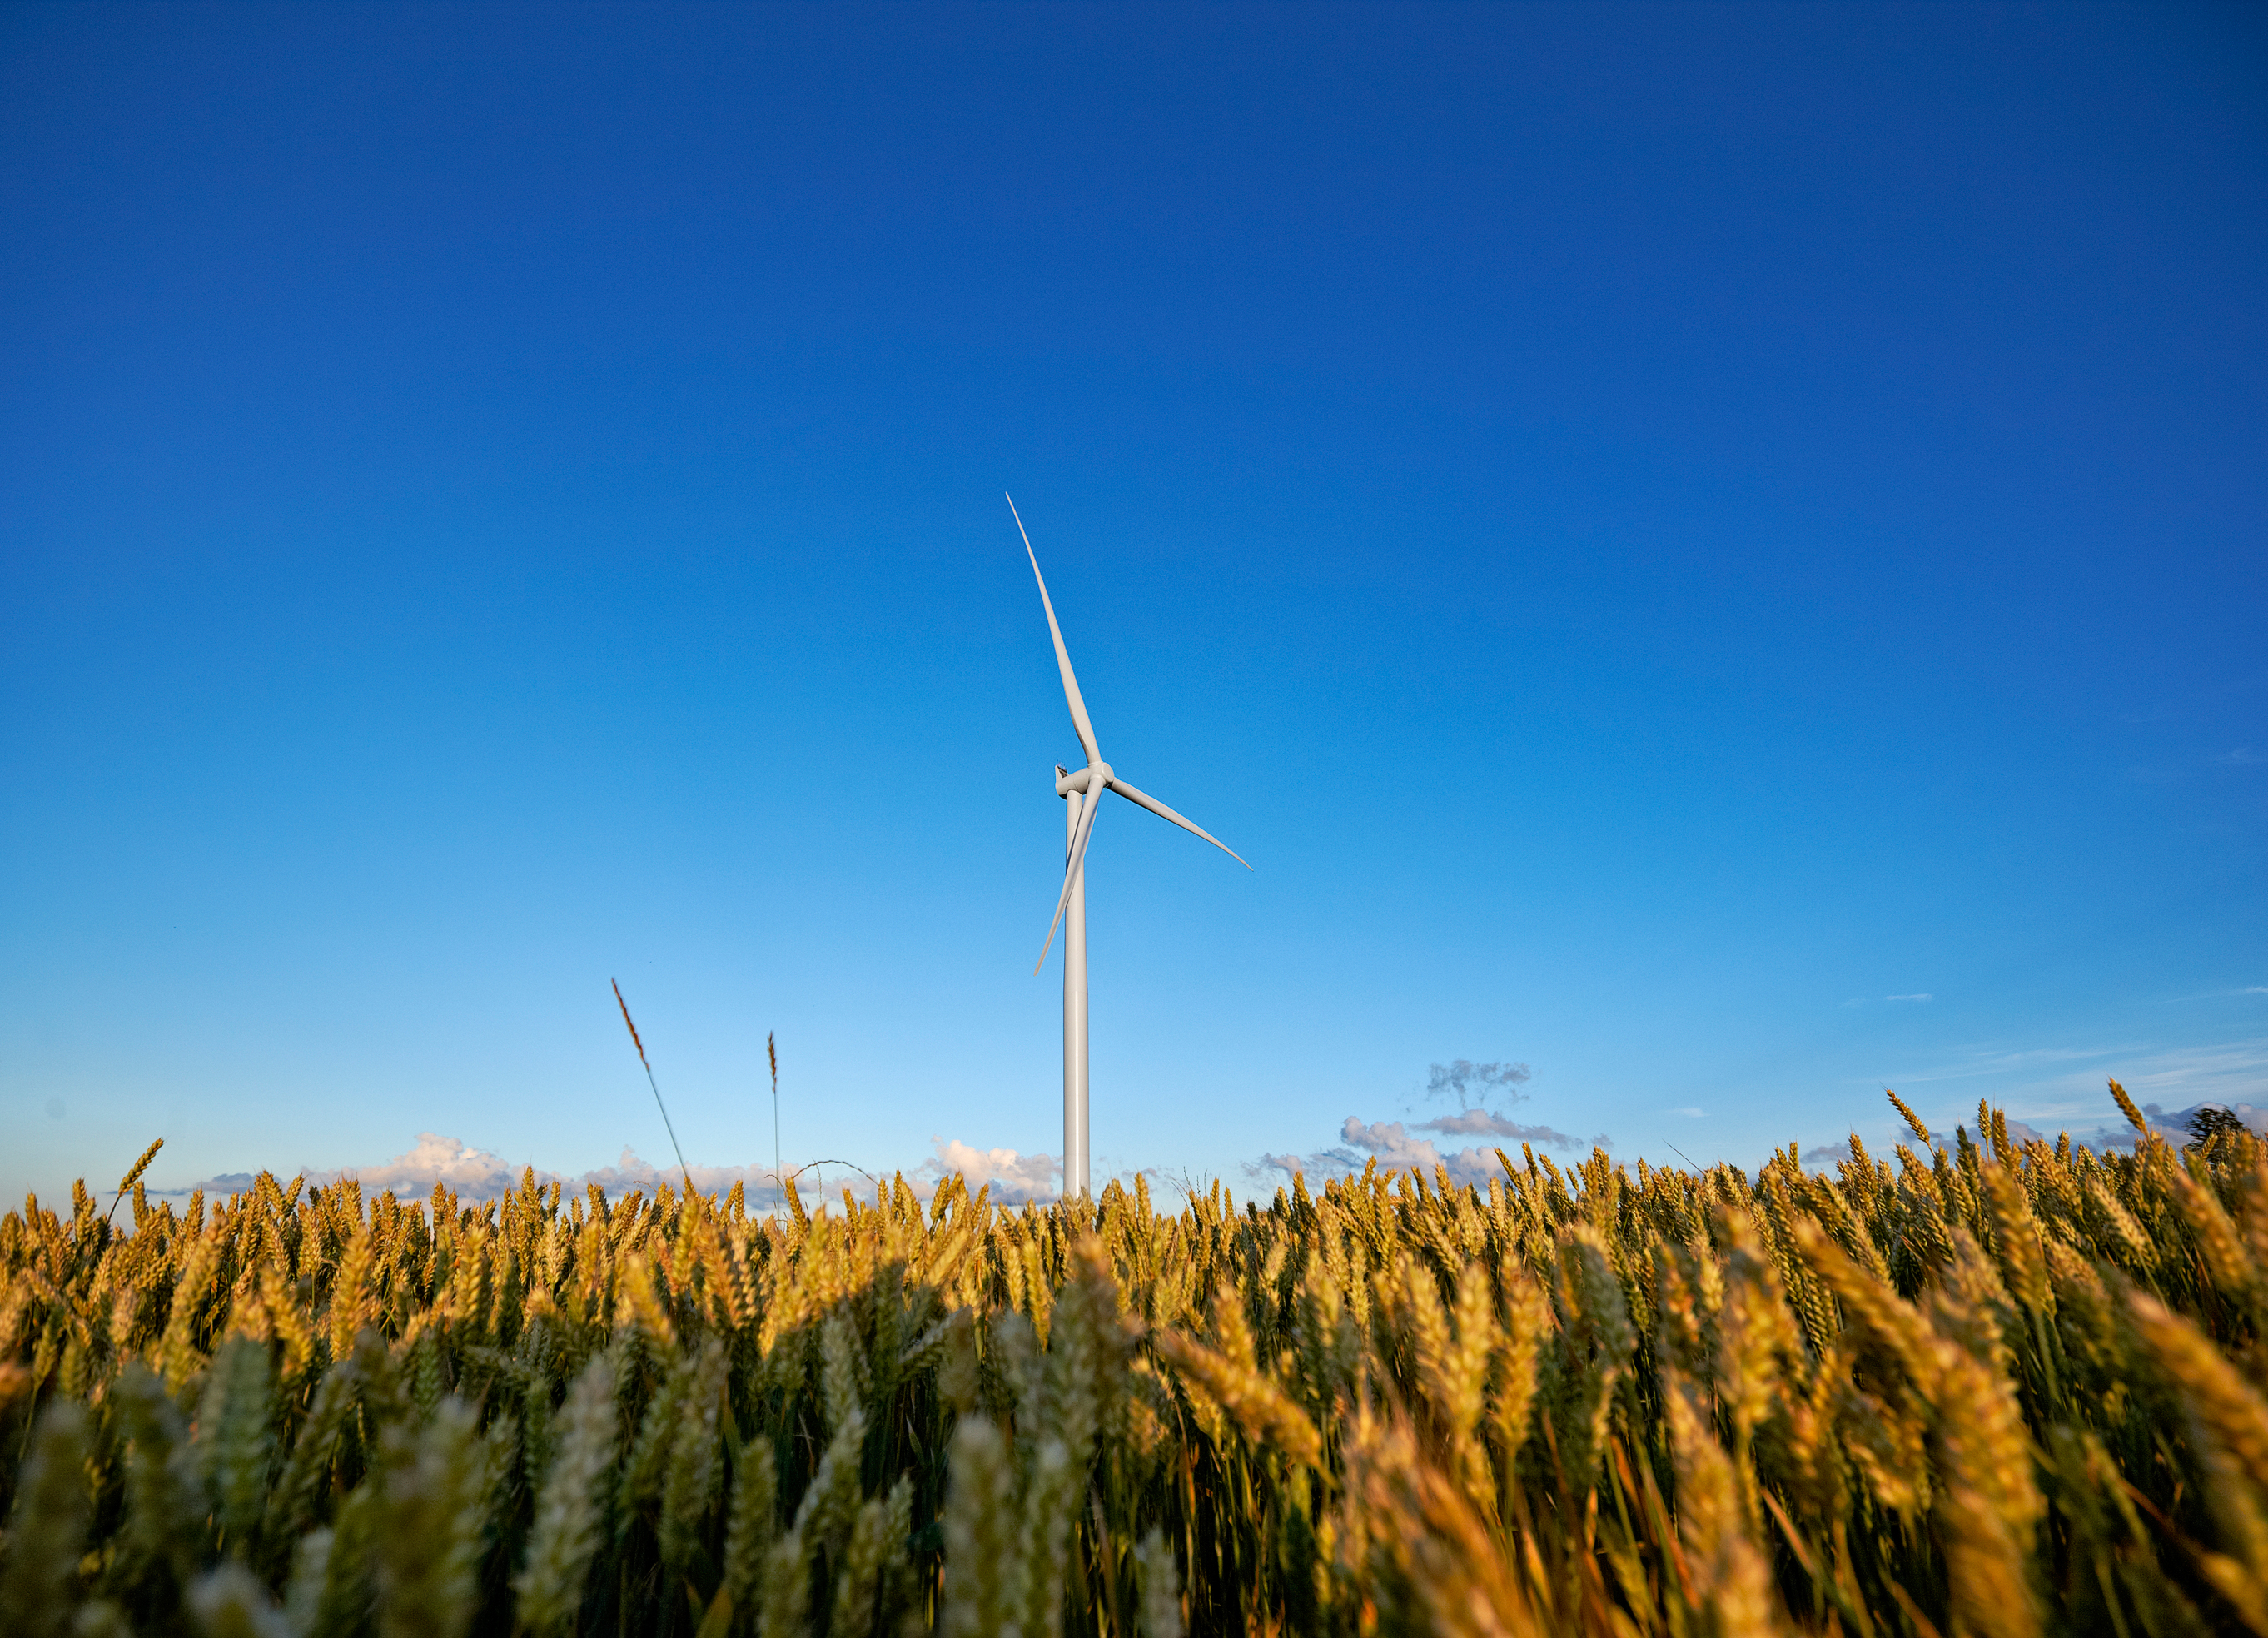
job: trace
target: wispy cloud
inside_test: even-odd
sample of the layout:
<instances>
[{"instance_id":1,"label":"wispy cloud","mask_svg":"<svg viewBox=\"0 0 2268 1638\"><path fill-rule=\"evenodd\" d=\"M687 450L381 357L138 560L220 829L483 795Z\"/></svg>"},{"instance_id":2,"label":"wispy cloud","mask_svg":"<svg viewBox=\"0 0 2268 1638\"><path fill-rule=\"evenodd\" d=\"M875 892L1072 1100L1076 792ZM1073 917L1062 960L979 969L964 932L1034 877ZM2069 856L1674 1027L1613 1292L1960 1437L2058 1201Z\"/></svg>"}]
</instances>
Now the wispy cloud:
<instances>
[{"instance_id":1,"label":"wispy cloud","mask_svg":"<svg viewBox=\"0 0 2268 1638\"><path fill-rule=\"evenodd\" d=\"M2068 1130L2074 1140L2099 1148L2129 1147L2135 1134L2110 1097L2105 1081L2115 1077L2174 1141L2186 1141L2188 1112L2205 1104L2243 1110L2268 1103L2268 1037L2188 1046L2043 1047L2018 1050L1977 1048L1968 1059L1934 1066L1930 1072L1890 1078L1890 1084L1908 1088L1964 1080L1998 1080L1999 1085L1968 1088L1967 1103L1915 1098L1933 1127L1973 1120L1977 1091L2010 1112L2012 1133L2020 1123L2045 1139Z\"/></svg>"},{"instance_id":2,"label":"wispy cloud","mask_svg":"<svg viewBox=\"0 0 2268 1638\"><path fill-rule=\"evenodd\" d=\"M2239 748L2214 756L2210 759L2214 764L2223 766L2246 766L2257 765L2266 759L2249 748Z\"/></svg>"},{"instance_id":3,"label":"wispy cloud","mask_svg":"<svg viewBox=\"0 0 2268 1638\"><path fill-rule=\"evenodd\" d=\"M2176 1109L2203 1103L2227 1104L2259 1099L2268 1092L2268 1038L2120 1053L2108 1068L2139 1102L2159 1102ZM2022 1099L2029 1111L2050 1115L2100 1109L2108 1095L2097 1075L2084 1073L2011 1089L2010 1103Z\"/></svg>"},{"instance_id":4,"label":"wispy cloud","mask_svg":"<svg viewBox=\"0 0 2268 1638\"><path fill-rule=\"evenodd\" d=\"M1492 1096L1501 1097L1506 1103L1518 1103L1527 1096L1518 1089L1534 1077L1528 1064L1506 1061L1479 1063L1459 1059L1448 1064L1435 1063L1429 1066L1428 1097L1454 1096L1461 1109L1485 1103Z\"/></svg>"},{"instance_id":5,"label":"wispy cloud","mask_svg":"<svg viewBox=\"0 0 2268 1638\"><path fill-rule=\"evenodd\" d=\"M1933 995L1929 992L1915 992L1913 993L1888 995L1883 998L1886 1002L1906 1002L1926 1003L1933 1000Z\"/></svg>"},{"instance_id":6,"label":"wispy cloud","mask_svg":"<svg viewBox=\"0 0 2268 1638\"><path fill-rule=\"evenodd\" d=\"M1687 1106L1670 1109L1664 1112L1688 1118L1705 1118L1707 1111L1698 1107Z\"/></svg>"},{"instance_id":7,"label":"wispy cloud","mask_svg":"<svg viewBox=\"0 0 2268 1638\"><path fill-rule=\"evenodd\" d=\"M2035 1068L2051 1063L2105 1060L2146 1050L2132 1044L2124 1046L2007 1049L1981 1046L1970 1048L1951 1059L1888 1077L1889 1084L1899 1086L2006 1074Z\"/></svg>"},{"instance_id":8,"label":"wispy cloud","mask_svg":"<svg viewBox=\"0 0 2268 1638\"><path fill-rule=\"evenodd\" d=\"M2259 1098L2268 1092L2268 1039L2256 1039L2214 1045L2171 1049L2140 1057L2120 1066L2117 1078L2139 1101L2156 1100L2176 1107L2207 1102L2227 1104Z\"/></svg>"}]
</instances>

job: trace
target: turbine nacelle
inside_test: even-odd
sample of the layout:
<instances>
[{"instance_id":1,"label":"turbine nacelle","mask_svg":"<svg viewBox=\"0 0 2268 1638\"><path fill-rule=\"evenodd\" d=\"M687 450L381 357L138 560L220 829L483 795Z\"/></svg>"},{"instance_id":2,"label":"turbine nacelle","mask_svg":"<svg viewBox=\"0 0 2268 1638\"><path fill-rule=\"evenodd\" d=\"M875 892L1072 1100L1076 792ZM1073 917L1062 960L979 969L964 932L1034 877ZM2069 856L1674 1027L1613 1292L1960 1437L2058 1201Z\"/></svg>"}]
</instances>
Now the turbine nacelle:
<instances>
[{"instance_id":1,"label":"turbine nacelle","mask_svg":"<svg viewBox=\"0 0 2268 1638\"><path fill-rule=\"evenodd\" d=\"M1108 763L1101 763L1074 771L1068 771L1060 764L1057 765L1056 792L1059 797L1066 797L1074 793L1084 793L1094 788L1098 778L1101 786L1108 786L1113 783L1113 771Z\"/></svg>"},{"instance_id":2,"label":"turbine nacelle","mask_svg":"<svg viewBox=\"0 0 2268 1638\"><path fill-rule=\"evenodd\" d=\"M1077 791L1085 797L1068 845L1065 874L1056 911L1035 973L1042 968L1071 899L1101 806L1100 796L1105 791L1113 792L1217 846L1249 869L1249 864L1214 837L1167 805L1117 778L1108 764L1098 761L1074 773L1057 766L1057 793L1067 797Z\"/></svg>"}]
</instances>

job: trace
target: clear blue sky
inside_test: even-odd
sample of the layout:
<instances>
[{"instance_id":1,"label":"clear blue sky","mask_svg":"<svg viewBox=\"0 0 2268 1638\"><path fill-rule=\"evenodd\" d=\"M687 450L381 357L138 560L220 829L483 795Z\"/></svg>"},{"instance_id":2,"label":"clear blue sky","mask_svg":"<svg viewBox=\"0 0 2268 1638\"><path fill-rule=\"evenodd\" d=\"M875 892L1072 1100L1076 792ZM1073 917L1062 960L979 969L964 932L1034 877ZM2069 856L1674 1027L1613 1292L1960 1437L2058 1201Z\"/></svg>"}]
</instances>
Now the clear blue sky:
<instances>
[{"instance_id":1,"label":"clear blue sky","mask_svg":"<svg viewBox=\"0 0 2268 1638\"><path fill-rule=\"evenodd\" d=\"M1889 1135L1885 1084L1939 1119L1990 1096L2039 1126L2101 1120L2108 1074L2165 1103L2268 1097L2268 39L2257 9L2188 7L38 7L0 12L0 1189L109 1180L162 1132L158 1181L379 1163L430 1133L567 1175L668 1149L607 985L620 978L695 1162L770 1165L766 1031L780 1037L785 1151L912 1170L946 1142L1044 1154L1059 1147L1058 979L1030 973L1057 889L1062 830L1050 767L1078 755L1005 490L1031 525L1108 756L1253 861L1253 873L1125 804L1105 810L1091 867L1095 1168L1267 1180L1259 1156L1352 1153L1386 1121L1453 1153L1427 1066L1456 1059L1528 1063L1527 1101L1491 1109L1662 1161Z\"/></svg>"}]
</instances>

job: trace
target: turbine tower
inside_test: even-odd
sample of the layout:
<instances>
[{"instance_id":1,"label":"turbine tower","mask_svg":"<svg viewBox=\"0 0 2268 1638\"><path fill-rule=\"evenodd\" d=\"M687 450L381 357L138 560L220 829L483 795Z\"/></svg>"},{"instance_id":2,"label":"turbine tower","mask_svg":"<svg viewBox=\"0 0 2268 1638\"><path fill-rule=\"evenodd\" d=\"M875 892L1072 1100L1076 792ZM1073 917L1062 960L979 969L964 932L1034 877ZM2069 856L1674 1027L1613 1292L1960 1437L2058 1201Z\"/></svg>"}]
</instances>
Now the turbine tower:
<instances>
[{"instance_id":1,"label":"turbine tower","mask_svg":"<svg viewBox=\"0 0 2268 1638\"><path fill-rule=\"evenodd\" d=\"M1088 1008L1083 860L1104 790L1112 791L1213 845L1249 869L1248 864L1201 827L1123 780L1102 758L1035 556L1011 498L1009 502L1038 583L1072 723L1086 758L1086 766L1075 771L1055 767L1055 792L1066 804L1066 868L1061 894L1035 974L1042 968L1057 926L1064 930L1064 1198L1090 1193L1088 1107Z\"/></svg>"}]
</instances>

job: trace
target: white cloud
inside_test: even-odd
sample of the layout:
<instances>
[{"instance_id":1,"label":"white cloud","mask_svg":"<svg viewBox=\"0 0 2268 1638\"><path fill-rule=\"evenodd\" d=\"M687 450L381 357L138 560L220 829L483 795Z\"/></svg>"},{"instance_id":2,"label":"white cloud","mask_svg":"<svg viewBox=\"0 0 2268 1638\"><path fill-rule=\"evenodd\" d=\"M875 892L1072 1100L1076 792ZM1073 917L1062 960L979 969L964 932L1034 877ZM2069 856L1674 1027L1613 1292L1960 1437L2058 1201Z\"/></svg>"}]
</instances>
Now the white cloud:
<instances>
[{"instance_id":1,"label":"white cloud","mask_svg":"<svg viewBox=\"0 0 2268 1638\"><path fill-rule=\"evenodd\" d=\"M1012 1204L1057 1199L1063 1166L1059 1156L1041 1153L1024 1155L1009 1147L979 1149L961 1140L932 1137L933 1155L908 1183L920 1194L927 1196L947 1177L958 1172L974 1191L990 1184L995 1199Z\"/></svg>"},{"instance_id":2,"label":"white cloud","mask_svg":"<svg viewBox=\"0 0 2268 1638\"><path fill-rule=\"evenodd\" d=\"M429 1195L438 1184L466 1199L492 1199L517 1187L520 1172L497 1156L454 1138L431 1133L420 1133L409 1151L378 1164L330 1169L306 1169L303 1174L311 1184L326 1184L351 1177L359 1179L365 1197L388 1191L403 1199ZM253 1173L223 1174L193 1186L216 1193L250 1189L255 1178ZM554 1174L541 1173L538 1182L550 1182Z\"/></svg>"},{"instance_id":3,"label":"white cloud","mask_svg":"<svg viewBox=\"0 0 2268 1638\"><path fill-rule=\"evenodd\" d=\"M1411 1139L1403 1122L1366 1123L1351 1115L1344 1121L1339 1134L1343 1143L1364 1154L1376 1155L1382 1169L1405 1169L1415 1164L1430 1171L1434 1165L1446 1162L1432 1139ZM1467 1149L1463 1153L1476 1154L1477 1149Z\"/></svg>"},{"instance_id":4,"label":"white cloud","mask_svg":"<svg viewBox=\"0 0 2268 1638\"><path fill-rule=\"evenodd\" d=\"M1926 1003L1933 1000L1933 995L1928 992L1904 994L1888 995L1883 998L1888 1002L1911 1002Z\"/></svg>"},{"instance_id":5,"label":"white cloud","mask_svg":"<svg viewBox=\"0 0 2268 1638\"><path fill-rule=\"evenodd\" d=\"M1688 1106L1670 1109L1665 1112L1689 1118L1705 1118L1706 1111L1697 1107Z\"/></svg>"},{"instance_id":6,"label":"white cloud","mask_svg":"<svg viewBox=\"0 0 2268 1638\"><path fill-rule=\"evenodd\" d=\"M1488 1136L1567 1148L1582 1147L1576 1139L1545 1125L1522 1125L1486 1109L1476 1106L1461 1110L1458 1113L1417 1123L1417 1129L1450 1135Z\"/></svg>"},{"instance_id":7,"label":"white cloud","mask_svg":"<svg viewBox=\"0 0 2268 1638\"><path fill-rule=\"evenodd\" d=\"M1411 1137L1402 1122L1366 1123L1351 1115L1341 1125L1341 1147L1304 1156L1265 1155L1245 1169L1253 1175L1270 1169L1325 1177L1360 1172L1373 1157L1382 1171L1418 1169L1430 1178L1436 1166L1447 1166L1454 1181L1483 1186L1497 1168L1492 1152L1471 1146L1446 1157L1431 1139Z\"/></svg>"},{"instance_id":8,"label":"white cloud","mask_svg":"<svg viewBox=\"0 0 2268 1638\"><path fill-rule=\"evenodd\" d=\"M431 1133L420 1133L409 1151L372 1168L349 1169L360 1177L366 1192L390 1190L401 1196L413 1192L429 1194L437 1184L446 1184L453 1193L494 1195L506 1192L518 1184L518 1171L494 1155L476 1148L460 1140ZM348 1174L342 1171L314 1179L326 1183Z\"/></svg>"}]
</instances>

